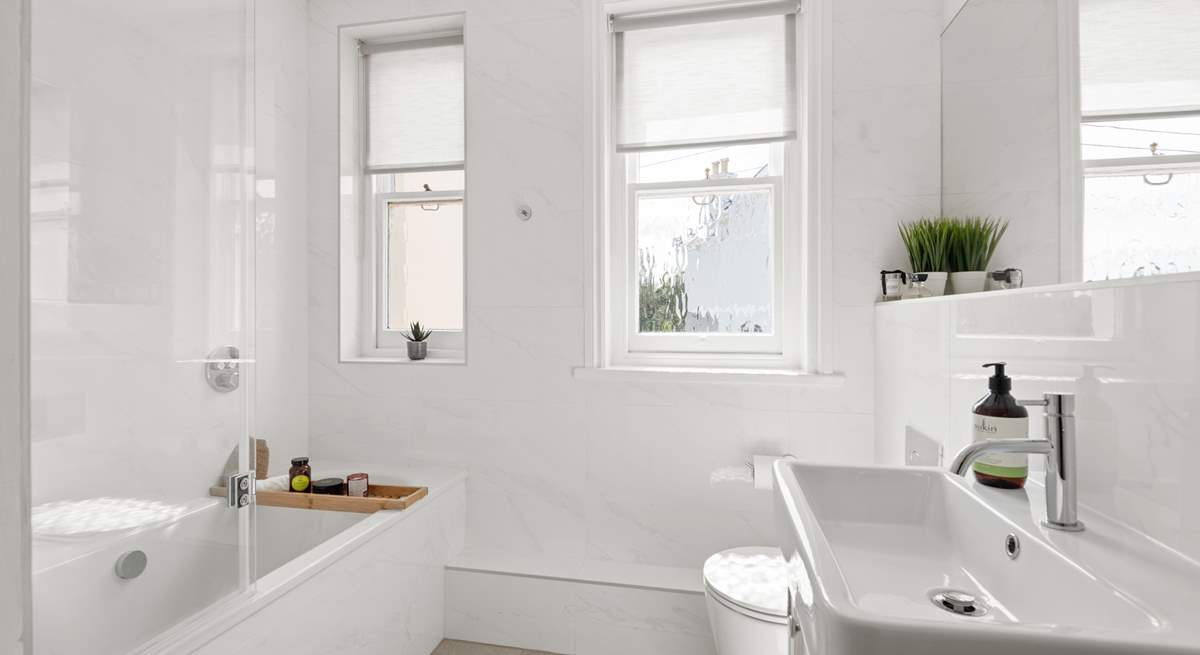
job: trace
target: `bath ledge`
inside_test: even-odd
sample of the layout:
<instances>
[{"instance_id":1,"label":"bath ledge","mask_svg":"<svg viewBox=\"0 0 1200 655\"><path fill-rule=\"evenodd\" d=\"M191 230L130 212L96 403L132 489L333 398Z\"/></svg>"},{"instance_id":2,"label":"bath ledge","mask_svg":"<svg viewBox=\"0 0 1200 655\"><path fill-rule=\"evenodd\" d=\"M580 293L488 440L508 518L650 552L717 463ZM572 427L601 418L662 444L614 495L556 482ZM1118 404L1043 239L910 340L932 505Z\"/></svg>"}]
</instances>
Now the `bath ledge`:
<instances>
[{"instance_id":1,"label":"bath ledge","mask_svg":"<svg viewBox=\"0 0 1200 655\"><path fill-rule=\"evenodd\" d=\"M495 553L462 553L447 563L446 570L545 579L579 583L694 594L704 593L701 573L698 568L677 567L591 560L557 560L550 558L534 558Z\"/></svg>"},{"instance_id":2,"label":"bath ledge","mask_svg":"<svg viewBox=\"0 0 1200 655\"><path fill-rule=\"evenodd\" d=\"M760 384L834 388L844 386L846 377L840 373L820 374L791 370L646 367L579 367L572 369L575 380L607 382L654 382L716 384Z\"/></svg>"}]
</instances>

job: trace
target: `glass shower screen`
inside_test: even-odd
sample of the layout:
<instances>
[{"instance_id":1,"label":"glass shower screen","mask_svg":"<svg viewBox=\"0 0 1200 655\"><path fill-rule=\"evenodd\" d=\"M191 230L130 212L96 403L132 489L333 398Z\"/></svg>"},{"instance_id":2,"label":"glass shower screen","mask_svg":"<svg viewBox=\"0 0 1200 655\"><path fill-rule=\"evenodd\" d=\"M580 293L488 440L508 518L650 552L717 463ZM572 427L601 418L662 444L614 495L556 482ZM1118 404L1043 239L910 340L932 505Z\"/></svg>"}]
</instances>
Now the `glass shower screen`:
<instances>
[{"instance_id":1,"label":"glass shower screen","mask_svg":"<svg viewBox=\"0 0 1200 655\"><path fill-rule=\"evenodd\" d=\"M252 29L245 0L123 0L106 4L80 0L33 0L31 123L32 468L35 642L38 653L131 652L214 603L249 589L253 579L251 548L253 507L235 511L209 492L229 473L252 468L253 448L246 448L252 420L254 239L249 152L252 139L249 57ZM222 384L209 386L204 372L210 352L223 376Z\"/></svg>"}]
</instances>

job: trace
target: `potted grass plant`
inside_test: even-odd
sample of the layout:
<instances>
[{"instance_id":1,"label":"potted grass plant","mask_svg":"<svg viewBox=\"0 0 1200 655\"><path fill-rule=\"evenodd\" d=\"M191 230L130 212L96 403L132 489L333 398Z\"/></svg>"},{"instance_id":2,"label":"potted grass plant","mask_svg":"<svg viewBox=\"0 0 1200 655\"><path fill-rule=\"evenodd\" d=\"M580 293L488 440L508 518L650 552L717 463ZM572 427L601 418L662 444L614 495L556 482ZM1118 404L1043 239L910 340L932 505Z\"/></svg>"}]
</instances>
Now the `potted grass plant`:
<instances>
[{"instance_id":1,"label":"potted grass plant","mask_svg":"<svg viewBox=\"0 0 1200 655\"><path fill-rule=\"evenodd\" d=\"M988 266L1008 226L1008 221L987 217L969 217L954 220L949 259L950 269L950 286L953 293L963 293L980 292L985 290Z\"/></svg>"},{"instance_id":2,"label":"potted grass plant","mask_svg":"<svg viewBox=\"0 0 1200 655\"><path fill-rule=\"evenodd\" d=\"M942 217L923 219L899 224L899 232L908 254L909 261L913 274L926 274L926 285L933 296L944 295L950 264L950 251L955 223L953 219Z\"/></svg>"},{"instance_id":3,"label":"potted grass plant","mask_svg":"<svg viewBox=\"0 0 1200 655\"><path fill-rule=\"evenodd\" d=\"M428 347L427 341L433 332L422 327L419 321L410 324L410 330L402 333L408 341L407 346L407 353L410 360L422 360L427 357Z\"/></svg>"}]
</instances>

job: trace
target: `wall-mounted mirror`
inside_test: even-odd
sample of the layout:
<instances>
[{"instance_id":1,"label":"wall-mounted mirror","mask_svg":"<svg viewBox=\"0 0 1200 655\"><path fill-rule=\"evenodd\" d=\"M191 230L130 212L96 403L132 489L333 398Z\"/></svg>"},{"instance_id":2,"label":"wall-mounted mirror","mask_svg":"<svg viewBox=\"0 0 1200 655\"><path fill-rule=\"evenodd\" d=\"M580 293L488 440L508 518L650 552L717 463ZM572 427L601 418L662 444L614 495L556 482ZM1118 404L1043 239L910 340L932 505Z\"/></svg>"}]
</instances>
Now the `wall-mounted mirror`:
<instances>
[{"instance_id":1,"label":"wall-mounted mirror","mask_svg":"<svg viewBox=\"0 0 1200 655\"><path fill-rule=\"evenodd\" d=\"M1124 278L1200 270L1200 1L1189 0L948 0L946 27L942 36L942 210L945 215L979 215L1006 218L1011 224L990 268L1021 267L1027 285Z\"/></svg>"}]
</instances>

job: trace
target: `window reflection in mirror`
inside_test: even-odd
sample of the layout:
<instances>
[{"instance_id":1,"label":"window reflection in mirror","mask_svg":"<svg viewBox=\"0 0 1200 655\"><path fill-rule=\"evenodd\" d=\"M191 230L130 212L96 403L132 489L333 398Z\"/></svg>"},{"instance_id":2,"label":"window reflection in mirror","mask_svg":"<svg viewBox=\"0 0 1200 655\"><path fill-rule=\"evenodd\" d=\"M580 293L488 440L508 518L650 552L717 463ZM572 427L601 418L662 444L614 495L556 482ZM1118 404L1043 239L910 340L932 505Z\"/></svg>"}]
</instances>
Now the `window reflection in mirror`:
<instances>
[{"instance_id":1,"label":"window reflection in mirror","mask_svg":"<svg viewBox=\"0 0 1200 655\"><path fill-rule=\"evenodd\" d=\"M1023 268L1026 286L1200 271L1200 2L1195 0L952 0L942 36L942 215L978 215L1009 219L1010 227L991 266Z\"/></svg>"},{"instance_id":2,"label":"window reflection in mirror","mask_svg":"<svg viewBox=\"0 0 1200 655\"><path fill-rule=\"evenodd\" d=\"M1082 114L1080 141L1083 164L1082 242L1083 279L1098 280L1200 270L1200 36L1200 5L1193 0L1079 0L1079 83Z\"/></svg>"}]
</instances>

